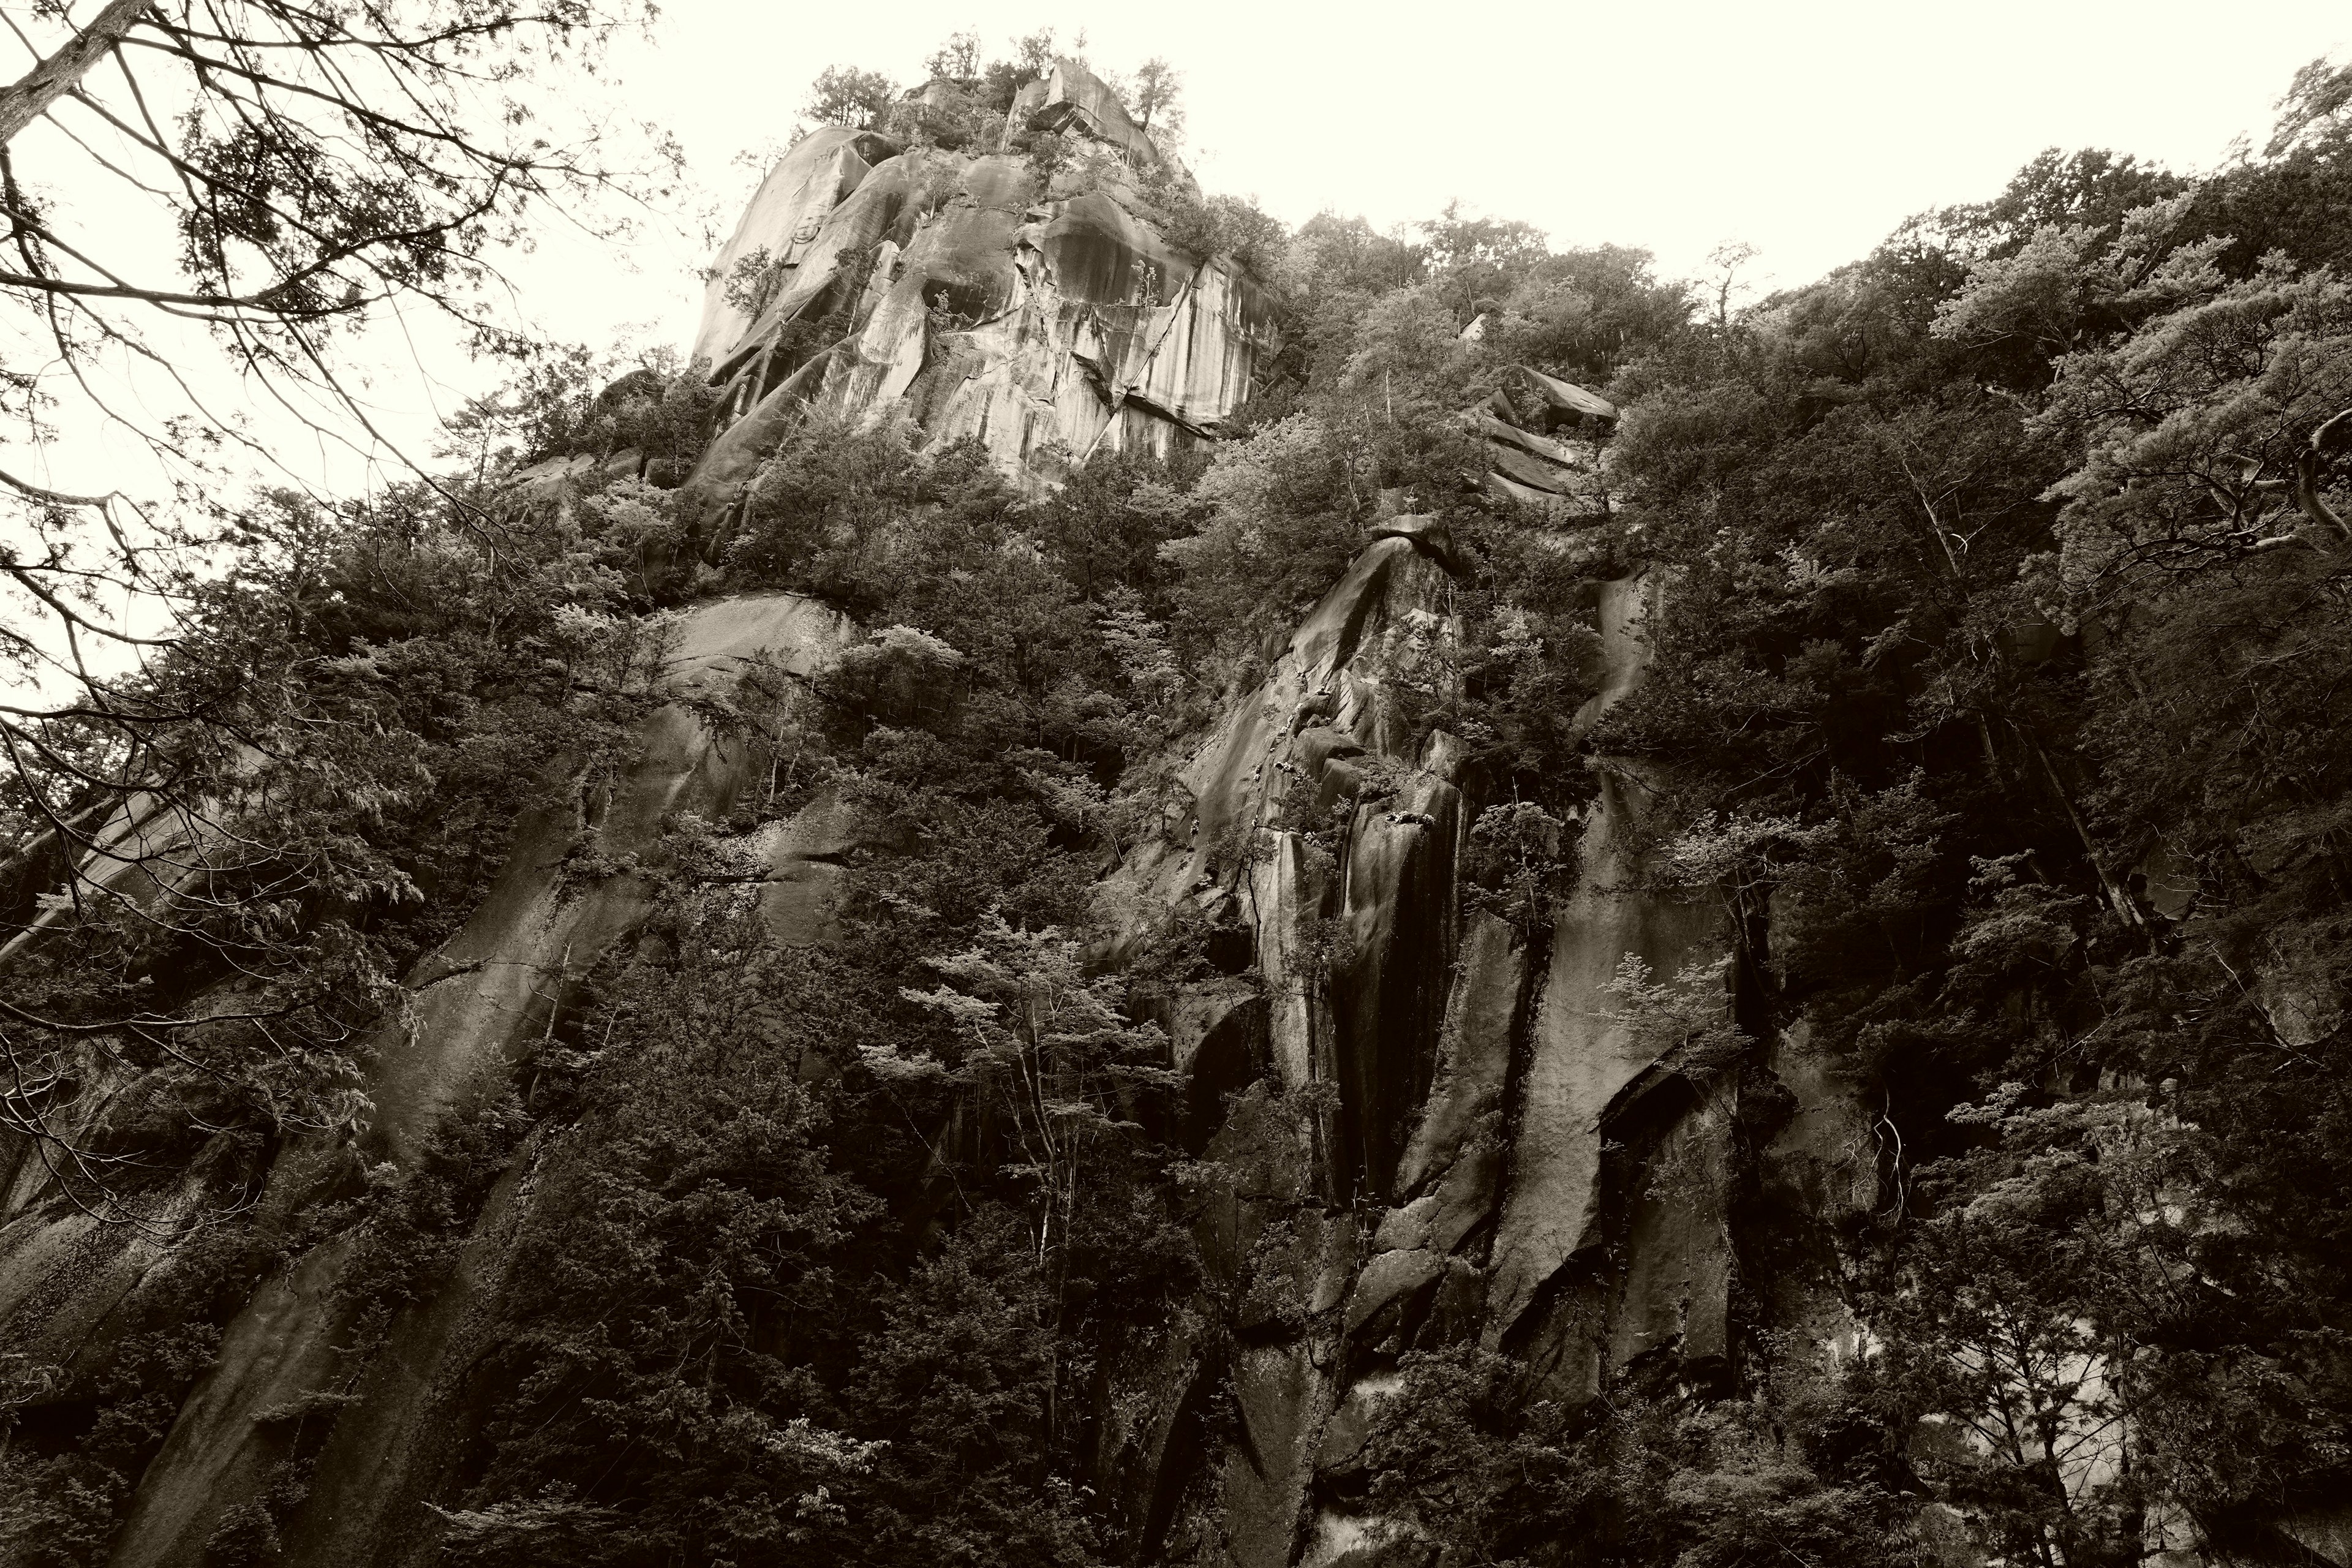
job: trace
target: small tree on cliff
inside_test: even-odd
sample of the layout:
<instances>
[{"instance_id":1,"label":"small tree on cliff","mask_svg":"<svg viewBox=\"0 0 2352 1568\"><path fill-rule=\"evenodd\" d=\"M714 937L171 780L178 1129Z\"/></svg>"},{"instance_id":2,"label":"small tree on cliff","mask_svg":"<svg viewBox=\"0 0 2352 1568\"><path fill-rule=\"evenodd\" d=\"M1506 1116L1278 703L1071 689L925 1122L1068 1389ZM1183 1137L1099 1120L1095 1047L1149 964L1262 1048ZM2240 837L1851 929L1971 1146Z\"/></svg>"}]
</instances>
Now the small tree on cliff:
<instances>
[{"instance_id":1,"label":"small tree on cliff","mask_svg":"<svg viewBox=\"0 0 2352 1568\"><path fill-rule=\"evenodd\" d=\"M1181 99L1181 75L1164 58L1152 57L1137 68L1130 83L1130 106L1139 127L1151 134L1164 147L1179 142L1183 136L1184 112Z\"/></svg>"},{"instance_id":2,"label":"small tree on cliff","mask_svg":"<svg viewBox=\"0 0 2352 1568\"><path fill-rule=\"evenodd\" d=\"M1131 1023L1118 1007L1117 978L1087 979L1078 945L1055 928L1022 931L992 915L971 949L929 961L948 983L925 993L907 988L906 998L943 1017L955 1030L954 1060L908 1059L894 1047L866 1047L867 1065L890 1078L946 1076L979 1087L1005 1124L1012 1159L1006 1170L1036 1186L1035 1238L1040 1262L1049 1259L1069 1232L1083 1179L1100 1147L1141 1131L1134 1117L1139 1095L1175 1087L1179 1078L1161 1064L1166 1040L1155 1025Z\"/></svg>"},{"instance_id":3,"label":"small tree on cliff","mask_svg":"<svg viewBox=\"0 0 2352 1568\"><path fill-rule=\"evenodd\" d=\"M837 65L826 68L811 84L810 93L800 112L817 124L867 130L875 126L890 107L899 89L882 73Z\"/></svg>"},{"instance_id":4,"label":"small tree on cliff","mask_svg":"<svg viewBox=\"0 0 2352 1568\"><path fill-rule=\"evenodd\" d=\"M925 60L925 68L934 79L942 78L962 82L977 79L982 70L982 46L977 34L965 29L952 34Z\"/></svg>"}]
</instances>

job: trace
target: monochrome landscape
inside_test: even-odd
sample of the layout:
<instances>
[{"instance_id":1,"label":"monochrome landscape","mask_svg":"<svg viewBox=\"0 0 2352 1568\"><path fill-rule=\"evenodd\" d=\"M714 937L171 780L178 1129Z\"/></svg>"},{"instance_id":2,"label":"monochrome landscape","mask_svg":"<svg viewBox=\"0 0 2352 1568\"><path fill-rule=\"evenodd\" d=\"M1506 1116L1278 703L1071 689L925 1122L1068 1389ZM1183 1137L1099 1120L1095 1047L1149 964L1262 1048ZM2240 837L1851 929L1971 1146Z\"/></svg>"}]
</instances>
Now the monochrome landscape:
<instances>
[{"instance_id":1,"label":"monochrome landscape","mask_svg":"<svg viewBox=\"0 0 2352 1568\"><path fill-rule=\"evenodd\" d=\"M596 244L637 244L682 174L673 142L562 108L647 19L572 0L92 0L26 8L0 107L0 282L12 330L0 390L0 1566L667 1568L753 1564L1281 1568L2352 1567L2352 66L2314 59L2232 157L2190 174L2123 150L2053 148L1970 203L1928 208L1823 279L1763 289L1741 245L1683 279L1628 243L1576 245L1461 203L1395 226L1330 212L1289 224L1192 173L1184 98L1216 50L1115 69L1076 37L949 36L911 83L850 63L779 90L779 148L709 258L692 341L625 352L549 340L505 310L507 249L568 212ZM422 446L381 414L400 332L487 368ZM347 486L263 471L314 436L372 454Z\"/></svg>"}]
</instances>

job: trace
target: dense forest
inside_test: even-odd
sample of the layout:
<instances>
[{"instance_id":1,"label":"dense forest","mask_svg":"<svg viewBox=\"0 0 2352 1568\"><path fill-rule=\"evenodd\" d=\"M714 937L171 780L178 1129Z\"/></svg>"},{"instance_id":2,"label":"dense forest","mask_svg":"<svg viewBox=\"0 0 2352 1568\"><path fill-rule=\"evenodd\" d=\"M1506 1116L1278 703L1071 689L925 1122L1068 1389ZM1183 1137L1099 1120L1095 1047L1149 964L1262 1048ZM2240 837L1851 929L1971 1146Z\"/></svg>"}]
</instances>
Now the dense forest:
<instances>
[{"instance_id":1,"label":"dense forest","mask_svg":"<svg viewBox=\"0 0 2352 1568\"><path fill-rule=\"evenodd\" d=\"M333 1251L328 1370L251 1417L266 1457L186 1563L300 1562L306 1506L349 1454L371 1357L397 1357L501 1217L502 1281L478 1321L439 1485L401 1528L449 1564L1226 1563L1576 1565L2342 1563L2352 1526L2352 68L2307 68L2265 145L2193 179L2105 150L2044 153L1987 202L1923 214L1823 280L1740 305L1733 279L1668 280L1635 248L1556 249L1532 226L1451 210L1397 233L1328 214L1289 231L1251 205L1007 112L1057 66L1049 37L1006 62L951 40L922 89L828 71L808 114L927 156L993 159L1046 203L1105 193L1180 251L1226 258L1278 323L1244 402L1214 432L1007 466L977 439L932 440L913 408L807 408L760 451L739 501L709 508L691 478L731 416L710 363L519 348L514 379L450 424L446 472L335 506L283 493L246 510L184 637L41 731L0 782L8 1247L68 1210L142 1256L141 1284L61 1352L44 1285L0 1302L0 1563L105 1563L166 1440L180 1446L257 1286ZM1406 521L1435 585L1346 799L1298 794L1277 826L1302 865L1346 866L1370 819L1428 821L1412 759L1442 733L1460 805L1457 919L1539 952L1580 888L1579 837L1629 792L1640 887L1717 911L1722 953L1664 971L1626 953L1602 1005L1691 1102L1723 1106L1728 1321L1718 1351L1613 1361L1591 1389L1439 1289L1419 1328L1336 1352L1381 1390L1264 1552L1238 1537L1213 1464L1121 1469L1139 1348L1181 1343L1198 1367L1164 1443L1274 1470L1233 1369L1339 1309L1277 1225L1244 1245L1218 1215L1275 1179L1244 1122L1371 1151L1314 1175L1317 1215L1381 1216L1400 1155L1367 1131L1384 1088L1210 1072L1171 1053L1191 996L1276 991L1237 912L1273 850L1264 824L1209 844L1173 805L1188 760L1277 672L1295 628ZM554 866L551 900L625 887L636 923L556 982L497 1081L396 1131L382 1072L524 850ZM1870 1141L1866 1201L1804 1221L1767 1189L1795 1058L1832 1064ZM1476 410L1525 408L1528 371L1600 395L1587 500L1533 503L1495 485ZM821 658L756 656L682 698L660 676L698 605L788 593L838 618ZM750 763L723 809L610 826L677 712ZM815 939L780 941L743 847L787 834L829 891ZM1604 584L1651 584L1640 681L1610 700ZM140 885L71 869L93 820L203 823L104 840ZM1172 904L1148 894L1144 846L1182 836L1205 870ZM1124 87L1131 126L1167 137L1176 79L1159 61ZM752 319L780 296L765 251L713 282ZM1346 976L1360 939L1332 904L1314 973ZM855 289L824 297L798 362L855 325ZM944 290L924 328L934 363L972 330ZM1631 1214L1682 1176L1649 1152L1620 1194ZM1512 1100L1462 1136L1509 1145Z\"/></svg>"}]
</instances>

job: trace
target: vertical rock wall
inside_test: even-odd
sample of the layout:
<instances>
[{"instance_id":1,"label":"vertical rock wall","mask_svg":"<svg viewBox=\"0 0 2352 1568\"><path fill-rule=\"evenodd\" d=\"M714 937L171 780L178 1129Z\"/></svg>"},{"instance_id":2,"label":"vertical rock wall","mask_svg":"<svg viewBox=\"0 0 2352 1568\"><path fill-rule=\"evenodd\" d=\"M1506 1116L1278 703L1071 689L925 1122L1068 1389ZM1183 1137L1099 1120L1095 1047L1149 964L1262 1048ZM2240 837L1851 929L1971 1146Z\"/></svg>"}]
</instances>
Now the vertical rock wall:
<instances>
[{"instance_id":1,"label":"vertical rock wall","mask_svg":"<svg viewBox=\"0 0 2352 1568\"><path fill-rule=\"evenodd\" d=\"M1611 1375L1652 1367L1678 1381L1719 1376L1730 1353L1737 1075L1694 1080L1642 1037L1604 989L1630 953L1664 978L1728 952L1728 920L1715 900L1657 891L1640 848L1650 788L1635 772L1603 760L1601 792L1579 829L1575 890L1532 932L1465 902L1461 867L1470 820L1450 735L1412 738L1396 709L1396 684L1440 679L1449 639L1444 540L1423 520L1399 518L1305 620L1268 675L1192 756L1160 840L1130 856L1120 879L1246 930L1262 992L1260 1077L1236 1096L1206 1146L1229 1173L1204 1204L1199 1235L1220 1299L1232 1302L1219 1352L1195 1334L1176 1352L1129 1373L1171 1414L1220 1373L1230 1380L1239 1431L1224 1451L1129 1450L1127 1468L1162 1468L1142 1490L1166 1500L1145 1554L1208 1547L1242 1568L1339 1562L1385 1538L1357 1504L1358 1455L1405 1351L1475 1343L1522 1356L1536 1396L1582 1402ZM1794 1041L1777 1053L1803 1111L1779 1137L1770 1179L1784 1202L1868 1206L1877 1173L1843 1089ZM1637 575L1600 588L1603 679L1580 727L1634 689L1648 657L1641 628L1659 585ZM1217 982L1176 1006L1238 1012L1233 983ZM1344 830L1313 830L1343 805Z\"/></svg>"},{"instance_id":2,"label":"vertical rock wall","mask_svg":"<svg viewBox=\"0 0 2352 1568\"><path fill-rule=\"evenodd\" d=\"M496 1186L446 1288L397 1318L382 1347L353 1356L349 1341L364 1303L336 1289L352 1257L348 1238L330 1239L260 1286L226 1331L216 1363L192 1392L141 1482L111 1560L126 1568L198 1563L224 1518L272 1485L290 1455L290 1413L323 1414L331 1426L306 1499L286 1527L284 1563L395 1565L432 1558L432 1532L417 1530L420 1500L436 1496L465 1395L467 1363L488 1326L510 1240L540 1171L561 1151L530 1142ZM805 675L845 644L853 628L835 610L798 595L709 602L686 616L665 661L664 687L677 698L645 721L638 756L592 825L581 800L563 798L519 823L503 872L466 926L408 978L414 1005L375 1042L370 1095L376 1108L363 1157L404 1165L434 1126L496 1091L606 950L634 931L651 906L640 877L628 871L583 883L568 876L565 860L585 828L614 859L652 848L673 811L724 816L756 758L708 731L683 700L728 681L747 658L764 654ZM68 1387L96 1372L142 1288L167 1283L179 1256L167 1211L142 1228L101 1225L79 1210L28 1152L11 1148L5 1210L0 1208L0 1343L65 1367ZM803 940L821 921L824 877L814 858L835 836L822 802L759 845L761 905L781 938ZM264 1223L289 1227L352 1178L346 1155L296 1143L268 1171ZM247 1172L224 1173L200 1160L166 1211L215 1207Z\"/></svg>"}]
</instances>

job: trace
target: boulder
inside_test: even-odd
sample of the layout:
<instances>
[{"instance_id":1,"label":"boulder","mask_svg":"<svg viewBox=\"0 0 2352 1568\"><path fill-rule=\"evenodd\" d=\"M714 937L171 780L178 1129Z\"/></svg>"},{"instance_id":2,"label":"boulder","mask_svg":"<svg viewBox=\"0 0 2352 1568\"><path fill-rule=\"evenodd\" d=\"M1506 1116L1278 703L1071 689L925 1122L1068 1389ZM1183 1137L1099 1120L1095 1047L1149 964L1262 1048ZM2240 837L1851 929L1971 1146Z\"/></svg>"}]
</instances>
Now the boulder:
<instances>
[{"instance_id":1,"label":"boulder","mask_svg":"<svg viewBox=\"0 0 2352 1568\"><path fill-rule=\"evenodd\" d=\"M1537 412L1532 422L1523 417L1512 420L1516 424L1534 423L1545 436L1564 428L1598 433L1612 429L1620 415L1614 404L1584 388L1524 366L1514 366L1504 374L1504 384L1516 408L1531 405Z\"/></svg>"},{"instance_id":2,"label":"boulder","mask_svg":"<svg viewBox=\"0 0 2352 1568\"><path fill-rule=\"evenodd\" d=\"M1031 84L1015 101L1014 111L1030 129L1086 136L1119 152L1139 167L1156 167L1164 160L1150 135L1135 124L1118 98L1105 82L1074 60L1058 60L1043 84Z\"/></svg>"}]
</instances>

